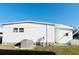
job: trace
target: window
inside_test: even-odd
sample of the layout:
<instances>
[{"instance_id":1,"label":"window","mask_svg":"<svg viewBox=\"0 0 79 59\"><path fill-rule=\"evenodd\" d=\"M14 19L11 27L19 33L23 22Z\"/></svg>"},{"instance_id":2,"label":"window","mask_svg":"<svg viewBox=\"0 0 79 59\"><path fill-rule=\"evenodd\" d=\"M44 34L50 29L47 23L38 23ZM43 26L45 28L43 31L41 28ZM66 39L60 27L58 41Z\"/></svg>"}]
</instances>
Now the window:
<instances>
[{"instance_id":1,"label":"window","mask_svg":"<svg viewBox=\"0 0 79 59\"><path fill-rule=\"evenodd\" d=\"M13 28L13 32L18 32L18 28Z\"/></svg>"},{"instance_id":2,"label":"window","mask_svg":"<svg viewBox=\"0 0 79 59\"><path fill-rule=\"evenodd\" d=\"M19 28L19 32L24 32L24 28Z\"/></svg>"},{"instance_id":3,"label":"window","mask_svg":"<svg viewBox=\"0 0 79 59\"><path fill-rule=\"evenodd\" d=\"M65 33L65 36L68 36L68 33Z\"/></svg>"},{"instance_id":4,"label":"window","mask_svg":"<svg viewBox=\"0 0 79 59\"><path fill-rule=\"evenodd\" d=\"M18 28L20 29L16 28L13 28L13 32L24 32L24 28Z\"/></svg>"}]
</instances>

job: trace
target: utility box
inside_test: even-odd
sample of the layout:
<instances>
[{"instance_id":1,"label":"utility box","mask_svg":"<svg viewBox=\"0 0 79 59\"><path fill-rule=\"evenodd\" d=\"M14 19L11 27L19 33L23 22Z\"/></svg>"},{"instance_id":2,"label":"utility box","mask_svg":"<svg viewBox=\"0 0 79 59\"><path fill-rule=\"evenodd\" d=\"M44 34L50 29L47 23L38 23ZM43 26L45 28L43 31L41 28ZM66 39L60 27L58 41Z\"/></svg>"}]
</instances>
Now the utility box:
<instances>
[{"instance_id":1,"label":"utility box","mask_svg":"<svg viewBox=\"0 0 79 59\"><path fill-rule=\"evenodd\" d=\"M26 48L30 49L33 48L33 41L31 40L25 39L21 41L21 48Z\"/></svg>"}]
</instances>

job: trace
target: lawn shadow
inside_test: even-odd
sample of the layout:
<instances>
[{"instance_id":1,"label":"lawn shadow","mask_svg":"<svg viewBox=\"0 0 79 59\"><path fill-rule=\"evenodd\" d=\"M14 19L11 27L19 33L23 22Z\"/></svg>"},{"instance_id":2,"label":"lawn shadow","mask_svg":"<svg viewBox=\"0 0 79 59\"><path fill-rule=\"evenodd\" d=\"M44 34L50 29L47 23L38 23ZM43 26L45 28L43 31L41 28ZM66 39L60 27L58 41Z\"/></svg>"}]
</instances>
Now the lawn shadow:
<instances>
[{"instance_id":1,"label":"lawn shadow","mask_svg":"<svg viewBox=\"0 0 79 59\"><path fill-rule=\"evenodd\" d=\"M35 51L23 50L6 50L0 49L0 55L56 55L56 53L47 51Z\"/></svg>"}]
</instances>

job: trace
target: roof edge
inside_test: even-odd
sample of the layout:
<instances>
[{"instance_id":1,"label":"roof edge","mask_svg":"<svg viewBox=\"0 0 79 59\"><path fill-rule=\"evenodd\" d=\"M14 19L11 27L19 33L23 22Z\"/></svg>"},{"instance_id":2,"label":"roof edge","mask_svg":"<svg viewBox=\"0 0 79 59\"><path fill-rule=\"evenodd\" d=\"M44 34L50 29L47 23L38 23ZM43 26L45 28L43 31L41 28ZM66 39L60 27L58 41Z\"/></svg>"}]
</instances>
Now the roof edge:
<instances>
[{"instance_id":1,"label":"roof edge","mask_svg":"<svg viewBox=\"0 0 79 59\"><path fill-rule=\"evenodd\" d=\"M26 23L33 23L46 25L50 25L55 26L55 24L50 23L46 22L42 22L34 21L20 21L16 22L12 22L2 23L2 25L8 25L15 24Z\"/></svg>"},{"instance_id":2,"label":"roof edge","mask_svg":"<svg viewBox=\"0 0 79 59\"><path fill-rule=\"evenodd\" d=\"M62 28L67 28L67 27L65 27L66 26L68 25L58 24L54 23L43 22L35 21L31 21L27 20L29 21L23 21L11 22L3 23L0 25L9 25L14 24L27 23L33 23L37 24L48 25L55 26L60 25L57 27L61 27L62 25L65 26ZM69 26L68 27L68 30L69 29L73 29L73 27Z\"/></svg>"}]
</instances>

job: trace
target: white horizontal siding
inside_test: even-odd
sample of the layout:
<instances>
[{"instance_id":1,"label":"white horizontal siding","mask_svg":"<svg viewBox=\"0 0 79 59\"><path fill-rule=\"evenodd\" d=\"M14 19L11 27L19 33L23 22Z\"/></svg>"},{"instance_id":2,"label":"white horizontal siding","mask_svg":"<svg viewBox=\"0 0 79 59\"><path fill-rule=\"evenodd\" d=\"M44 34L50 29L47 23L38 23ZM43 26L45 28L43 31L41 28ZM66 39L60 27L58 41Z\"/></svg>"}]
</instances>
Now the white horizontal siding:
<instances>
[{"instance_id":1,"label":"white horizontal siding","mask_svg":"<svg viewBox=\"0 0 79 59\"><path fill-rule=\"evenodd\" d=\"M26 39L33 40L35 42L40 38L45 37L43 41L44 42L46 42L46 25L36 24L28 23L25 23L21 24L17 24L9 25L5 25L3 28L3 43L12 43L10 42L15 43L22 41L20 40ZM48 33L49 31L48 36L48 41L52 40L53 43L54 41L54 32L53 34L54 30L53 32L54 29L53 28L55 27L51 26L53 27L49 26ZM15 33L17 32L13 32L13 28L24 28L24 33L19 32Z\"/></svg>"}]
</instances>

